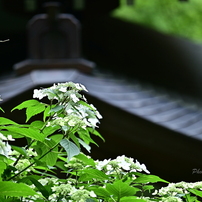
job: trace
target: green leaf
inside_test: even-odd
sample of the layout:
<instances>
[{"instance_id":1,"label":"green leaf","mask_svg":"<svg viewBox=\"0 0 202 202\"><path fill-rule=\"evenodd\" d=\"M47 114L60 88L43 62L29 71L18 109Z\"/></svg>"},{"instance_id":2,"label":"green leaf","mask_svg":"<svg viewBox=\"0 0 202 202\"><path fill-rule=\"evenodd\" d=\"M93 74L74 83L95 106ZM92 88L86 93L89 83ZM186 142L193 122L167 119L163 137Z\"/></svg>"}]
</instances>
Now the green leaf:
<instances>
[{"instance_id":1,"label":"green leaf","mask_svg":"<svg viewBox=\"0 0 202 202\"><path fill-rule=\"evenodd\" d=\"M68 161L70 161L70 159L74 156L78 155L80 153L80 149L72 142L66 139L62 139L60 142L60 145L66 150L68 157Z\"/></svg>"},{"instance_id":2,"label":"green leaf","mask_svg":"<svg viewBox=\"0 0 202 202\"><path fill-rule=\"evenodd\" d=\"M198 189L190 188L187 190L189 191L197 196L202 197L202 191L196 190Z\"/></svg>"},{"instance_id":3,"label":"green leaf","mask_svg":"<svg viewBox=\"0 0 202 202\"><path fill-rule=\"evenodd\" d=\"M24 148L12 145L11 144L12 149L18 152L24 156L27 156L26 150Z\"/></svg>"},{"instance_id":4,"label":"green leaf","mask_svg":"<svg viewBox=\"0 0 202 202\"><path fill-rule=\"evenodd\" d=\"M149 191L155 188L154 187L153 185L145 185L141 188L143 188L145 192L147 189Z\"/></svg>"},{"instance_id":5,"label":"green leaf","mask_svg":"<svg viewBox=\"0 0 202 202\"><path fill-rule=\"evenodd\" d=\"M59 126L55 125L57 126L46 126L43 130L43 132L45 136L46 137L53 134L55 132L61 127Z\"/></svg>"},{"instance_id":6,"label":"green leaf","mask_svg":"<svg viewBox=\"0 0 202 202\"><path fill-rule=\"evenodd\" d=\"M57 144L62 140L63 136L62 134L54 134L56 135L52 135L50 138Z\"/></svg>"},{"instance_id":7,"label":"green leaf","mask_svg":"<svg viewBox=\"0 0 202 202\"><path fill-rule=\"evenodd\" d=\"M50 112L58 112L63 109L64 109L64 106L62 105L56 105L55 107L51 108Z\"/></svg>"},{"instance_id":8,"label":"green leaf","mask_svg":"<svg viewBox=\"0 0 202 202\"><path fill-rule=\"evenodd\" d=\"M78 139L79 143L90 153L91 147L83 141L80 139Z\"/></svg>"},{"instance_id":9,"label":"green leaf","mask_svg":"<svg viewBox=\"0 0 202 202\"><path fill-rule=\"evenodd\" d=\"M130 197L125 197L121 198L120 202L148 202L146 200L142 199L137 199L137 197L135 196L128 196Z\"/></svg>"},{"instance_id":10,"label":"green leaf","mask_svg":"<svg viewBox=\"0 0 202 202\"><path fill-rule=\"evenodd\" d=\"M19 125L17 123L9 119L2 117L0 117L0 125Z\"/></svg>"},{"instance_id":11,"label":"green leaf","mask_svg":"<svg viewBox=\"0 0 202 202\"><path fill-rule=\"evenodd\" d=\"M57 147L54 146L58 143L55 143L55 141L47 139L42 143L43 142L38 142L36 148L36 149L38 148L40 149L36 152L40 155L37 157L41 158L39 157L45 154L45 153L47 153L41 160L39 161L43 162L47 163L46 164L50 166L54 166L57 160L58 154L58 147ZM54 149L51 148L55 147ZM49 152L50 153L48 153L46 152Z\"/></svg>"},{"instance_id":12,"label":"green leaf","mask_svg":"<svg viewBox=\"0 0 202 202\"><path fill-rule=\"evenodd\" d=\"M88 144L92 143L96 145L97 146L99 145L91 138L88 130L80 129L78 129L80 130L76 132L78 133L80 138L86 143Z\"/></svg>"},{"instance_id":13,"label":"green leaf","mask_svg":"<svg viewBox=\"0 0 202 202\"><path fill-rule=\"evenodd\" d=\"M73 141L80 150L80 146L78 138L75 136L75 133L70 133L69 136Z\"/></svg>"},{"instance_id":14,"label":"green leaf","mask_svg":"<svg viewBox=\"0 0 202 202\"><path fill-rule=\"evenodd\" d=\"M44 122L42 121L36 120L38 121L33 121L30 125L32 128L40 130L44 125Z\"/></svg>"},{"instance_id":15,"label":"green leaf","mask_svg":"<svg viewBox=\"0 0 202 202\"><path fill-rule=\"evenodd\" d=\"M92 158L88 158L87 156L82 153L81 153L76 156L75 157L80 160L85 164L88 165L95 166L95 163L93 159Z\"/></svg>"},{"instance_id":16,"label":"green leaf","mask_svg":"<svg viewBox=\"0 0 202 202\"><path fill-rule=\"evenodd\" d=\"M97 202L93 199L86 199L86 201L84 202Z\"/></svg>"},{"instance_id":17,"label":"green leaf","mask_svg":"<svg viewBox=\"0 0 202 202\"><path fill-rule=\"evenodd\" d=\"M6 168L6 163L2 161L0 161L0 182L2 180L1 177L3 173Z\"/></svg>"},{"instance_id":18,"label":"green leaf","mask_svg":"<svg viewBox=\"0 0 202 202\"><path fill-rule=\"evenodd\" d=\"M105 141L105 140L100 133L96 130L92 128L87 128L89 132L99 137L104 141Z\"/></svg>"},{"instance_id":19,"label":"green leaf","mask_svg":"<svg viewBox=\"0 0 202 202\"><path fill-rule=\"evenodd\" d=\"M37 188L42 194L47 200L50 194L49 193L43 185L38 181L34 178L30 177L28 177L29 179Z\"/></svg>"},{"instance_id":20,"label":"green leaf","mask_svg":"<svg viewBox=\"0 0 202 202\"><path fill-rule=\"evenodd\" d=\"M7 130L13 132L15 132L25 137L29 137L29 138L43 142L45 138L43 133L38 132L38 131L31 128L22 128L13 126L11 127L6 127Z\"/></svg>"},{"instance_id":21,"label":"green leaf","mask_svg":"<svg viewBox=\"0 0 202 202\"><path fill-rule=\"evenodd\" d=\"M43 166L45 164L44 162L42 166L34 166L34 170L35 169L33 172L42 176L44 176L55 177L56 173L52 170L47 167L47 165ZM37 160L34 161L36 162L40 164L39 161L37 162ZM51 173L55 174L53 175L49 173Z\"/></svg>"},{"instance_id":22,"label":"green leaf","mask_svg":"<svg viewBox=\"0 0 202 202\"><path fill-rule=\"evenodd\" d=\"M14 111L16 109L20 110L26 108L27 108L31 106L39 105L41 103L39 101L32 99L30 100L28 100L23 102L12 109L11 111Z\"/></svg>"},{"instance_id":23,"label":"green leaf","mask_svg":"<svg viewBox=\"0 0 202 202\"><path fill-rule=\"evenodd\" d=\"M28 120L35 115L36 115L44 111L45 109L45 104L41 103L38 104L33 106L28 107L26 110L26 117L27 115L26 122L30 121Z\"/></svg>"},{"instance_id":24,"label":"green leaf","mask_svg":"<svg viewBox=\"0 0 202 202\"><path fill-rule=\"evenodd\" d=\"M0 111L4 112L5 114L5 112L0 106Z\"/></svg>"},{"instance_id":25,"label":"green leaf","mask_svg":"<svg viewBox=\"0 0 202 202\"><path fill-rule=\"evenodd\" d=\"M61 161L57 161L55 165L55 166L61 170L66 171L67 169L66 165L65 167L66 162Z\"/></svg>"},{"instance_id":26,"label":"green leaf","mask_svg":"<svg viewBox=\"0 0 202 202\"><path fill-rule=\"evenodd\" d=\"M89 108L90 110L95 111L95 110L92 106L85 102L81 100L79 101L78 102L78 103Z\"/></svg>"},{"instance_id":27,"label":"green leaf","mask_svg":"<svg viewBox=\"0 0 202 202\"><path fill-rule=\"evenodd\" d=\"M101 187L96 188L92 187L91 190L93 190L96 195L101 196L107 198L111 197L110 196L110 194L105 188Z\"/></svg>"},{"instance_id":28,"label":"green leaf","mask_svg":"<svg viewBox=\"0 0 202 202\"><path fill-rule=\"evenodd\" d=\"M133 196L138 190L139 192L139 189L134 187L132 187L125 183L120 180L118 181L116 181L112 184L107 184L106 187L107 191L108 191L112 194L119 199L125 196Z\"/></svg>"},{"instance_id":29,"label":"green leaf","mask_svg":"<svg viewBox=\"0 0 202 202\"><path fill-rule=\"evenodd\" d=\"M0 196L6 196L17 197L28 196L32 196L37 195L37 194L33 189L29 187L25 184L21 183L16 183L9 181L3 181L1 182L0 183Z\"/></svg>"},{"instance_id":30,"label":"green leaf","mask_svg":"<svg viewBox=\"0 0 202 202\"><path fill-rule=\"evenodd\" d=\"M134 180L135 183L144 183L142 184L148 183L152 183L161 182L170 183L168 181L164 180L157 176L153 175L143 175L139 177Z\"/></svg>"},{"instance_id":31,"label":"green leaf","mask_svg":"<svg viewBox=\"0 0 202 202\"><path fill-rule=\"evenodd\" d=\"M24 137L20 134L16 132L18 131L15 132L11 131L8 131L2 130L1 133L6 136L11 135L12 135L13 138L22 138ZM9 126L5 126L7 127L4 127L4 129L9 129Z\"/></svg>"},{"instance_id":32,"label":"green leaf","mask_svg":"<svg viewBox=\"0 0 202 202\"><path fill-rule=\"evenodd\" d=\"M88 181L93 179L100 180L102 180L100 181L108 179L108 176L103 172L99 170L95 169L85 169L87 170L82 170L82 174L79 179L79 181Z\"/></svg>"}]
</instances>

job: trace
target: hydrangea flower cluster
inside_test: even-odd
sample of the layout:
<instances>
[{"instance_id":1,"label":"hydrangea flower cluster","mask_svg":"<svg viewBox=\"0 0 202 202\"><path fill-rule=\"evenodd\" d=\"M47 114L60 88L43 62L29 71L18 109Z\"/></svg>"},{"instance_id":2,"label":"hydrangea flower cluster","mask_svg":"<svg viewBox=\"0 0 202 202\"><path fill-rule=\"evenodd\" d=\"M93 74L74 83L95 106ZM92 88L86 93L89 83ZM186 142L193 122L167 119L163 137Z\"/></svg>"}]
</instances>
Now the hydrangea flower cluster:
<instances>
[{"instance_id":1,"label":"hydrangea flower cluster","mask_svg":"<svg viewBox=\"0 0 202 202\"><path fill-rule=\"evenodd\" d=\"M178 183L169 183L168 186L164 187L160 188L162 189L156 190L153 194L153 195L166 196L166 195L172 197L179 198L179 196L181 196L185 195L189 193L188 189L190 188L199 189L197 190L202 190L202 182L186 183L188 182L180 182Z\"/></svg>"},{"instance_id":2,"label":"hydrangea flower cluster","mask_svg":"<svg viewBox=\"0 0 202 202\"><path fill-rule=\"evenodd\" d=\"M143 171L149 174L151 172L149 172L144 164L140 164L136 159L136 161L135 163L133 158L129 158L124 155L120 156L119 155L116 159L112 160L110 159L106 160L106 159L102 161L96 161L96 168L99 170L105 170L110 173L114 170L115 167L116 171L117 173L117 170L131 172L141 172Z\"/></svg>"},{"instance_id":3,"label":"hydrangea flower cluster","mask_svg":"<svg viewBox=\"0 0 202 202\"><path fill-rule=\"evenodd\" d=\"M79 92L83 91L88 92L87 90L82 84L70 82L66 82L68 83L62 83L54 84L52 87L43 89L35 89L34 92L33 98L36 98L41 99L45 97L52 101L55 100L58 102L56 106L53 105L53 106L50 111L50 112L54 113L53 119L49 122L47 126L52 126L59 125L65 131L69 130L70 127L76 127L76 128L80 127L84 129L87 127L91 127L93 128L97 127L97 125L102 117L95 107L91 104L92 105L89 105L85 102L83 102L87 99ZM62 116L61 114L66 114L66 116Z\"/></svg>"},{"instance_id":4,"label":"hydrangea flower cluster","mask_svg":"<svg viewBox=\"0 0 202 202\"><path fill-rule=\"evenodd\" d=\"M39 181L43 186L47 186L54 185L52 186L51 187L52 193L49 197L48 201L53 202L57 202L59 197L61 202L86 202L87 199L96 197L96 195L93 191L89 191L87 190L82 186L78 188L75 187L76 183L74 179L61 180L56 178L43 178L45 179L40 179ZM40 199L41 198L39 194L38 199ZM32 198L35 200L36 198L37 197Z\"/></svg>"}]
</instances>

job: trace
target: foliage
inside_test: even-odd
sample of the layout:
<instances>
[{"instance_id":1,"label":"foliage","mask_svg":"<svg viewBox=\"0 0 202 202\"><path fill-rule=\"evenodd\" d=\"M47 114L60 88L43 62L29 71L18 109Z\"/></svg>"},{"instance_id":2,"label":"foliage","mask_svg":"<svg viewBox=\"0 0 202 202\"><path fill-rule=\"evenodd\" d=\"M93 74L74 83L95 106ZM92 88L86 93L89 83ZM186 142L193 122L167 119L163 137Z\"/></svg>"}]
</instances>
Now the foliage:
<instances>
[{"instance_id":1,"label":"foliage","mask_svg":"<svg viewBox=\"0 0 202 202\"><path fill-rule=\"evenodd\" d=\"M26 124L19 124L2 116L0 120L0 201L11 202L11 201L20 202L90 202L136 202L159 201L187 201L185 202L199 201L198 198L202 196L202 182L190 183L169 183L157 176L151 175L144 164L140 164L137 160L123 156L119 156L115 159L95 160L81 152L81 146L90 153L90 143L96 144L90 136L95 135L104 140L102 136L95 130L99 121L102 117L93 105L87 103L87 101L82 92L87 90L83 85L70 82L68 83L55 84L51 87L38 90L34 90L33 97L39 99L48 98L50 104L33 99L23 102L12 110L20 110L25 109L26 113ZM22 139L26 139L26 145L21 147L14 145L16 139ZM163 183L168 186L159 189L154 188L157 182ZM33 120L34 116L38 114L42 115L42 120Z\"/></svg>"},{"instance_id":2,"label":"foliage","mask_svg":"<svg viewBox=\"0 0 202 202\"><path fill-rule=\"evenodd\" d=\"M138 23L143 25L157 30L164 33L175 35L190 39L197 42L202 42L202 35L201 24L202 18L201 14L202 10L202 1L200 0L179 1L177 0L135 0L134 6L126 6L125 0L121 0L121 6L112 13L113 17L117 17L130 22Z\"/></svg>"}]
</instances>

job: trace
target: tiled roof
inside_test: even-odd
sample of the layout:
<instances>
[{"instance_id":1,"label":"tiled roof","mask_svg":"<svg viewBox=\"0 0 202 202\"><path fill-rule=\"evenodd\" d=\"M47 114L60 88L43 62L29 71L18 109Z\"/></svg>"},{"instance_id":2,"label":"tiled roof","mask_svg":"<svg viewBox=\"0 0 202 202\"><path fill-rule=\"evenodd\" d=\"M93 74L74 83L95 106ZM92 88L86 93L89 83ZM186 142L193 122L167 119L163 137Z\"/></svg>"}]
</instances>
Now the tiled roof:
<instances>
[{"instance_id":1,"label":"tiled roof","mask_svg":"<svg viewBox=\"0 0 202 202\"><path fill-rule=\"evenodd\" d=\"M146 86L136 81L128 81L125 79L118 79L115 77L107 75L98 76L94 75L86 75L74 70L37 70L22 76L3 79L1 80L0 93L3 99L3 103L13 98L19 94L37 87L41 87L53 84L54 83L71 81L84 84L89 91L88 94L115 107L119 108L133 115L142 117L144 119L172 130L187 136L190 136L198 140L202 140L202 110L194 101L190 102L185 101L183 97L175 96L170 92L150 86Z\"/></svg>"}]
</instances>

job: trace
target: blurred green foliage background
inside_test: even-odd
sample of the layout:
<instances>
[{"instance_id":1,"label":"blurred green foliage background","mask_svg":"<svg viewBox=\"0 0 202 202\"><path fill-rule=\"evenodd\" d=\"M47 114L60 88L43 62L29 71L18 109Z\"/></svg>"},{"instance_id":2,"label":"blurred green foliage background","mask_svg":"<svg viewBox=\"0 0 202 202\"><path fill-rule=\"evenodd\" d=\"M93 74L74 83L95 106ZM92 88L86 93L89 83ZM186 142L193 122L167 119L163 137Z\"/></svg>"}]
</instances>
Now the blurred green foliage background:
<instances>
[{"instance_id":1,"label":"blurred green foliage background","mask_svg":"<svg viewBox=\"0 0 202 202\"><path fill-rule=\"evenodd\" d=\"M134 5L130 6L127 5L126 0L121 0L121 6L113 11L112 16L115 17L120 18L123 20L140 24L167 34L183 37L194 41L198 43L202 43L202 0L190 0L186 1L172 0L135 0Z\"/></svg>"}]
</instances>

